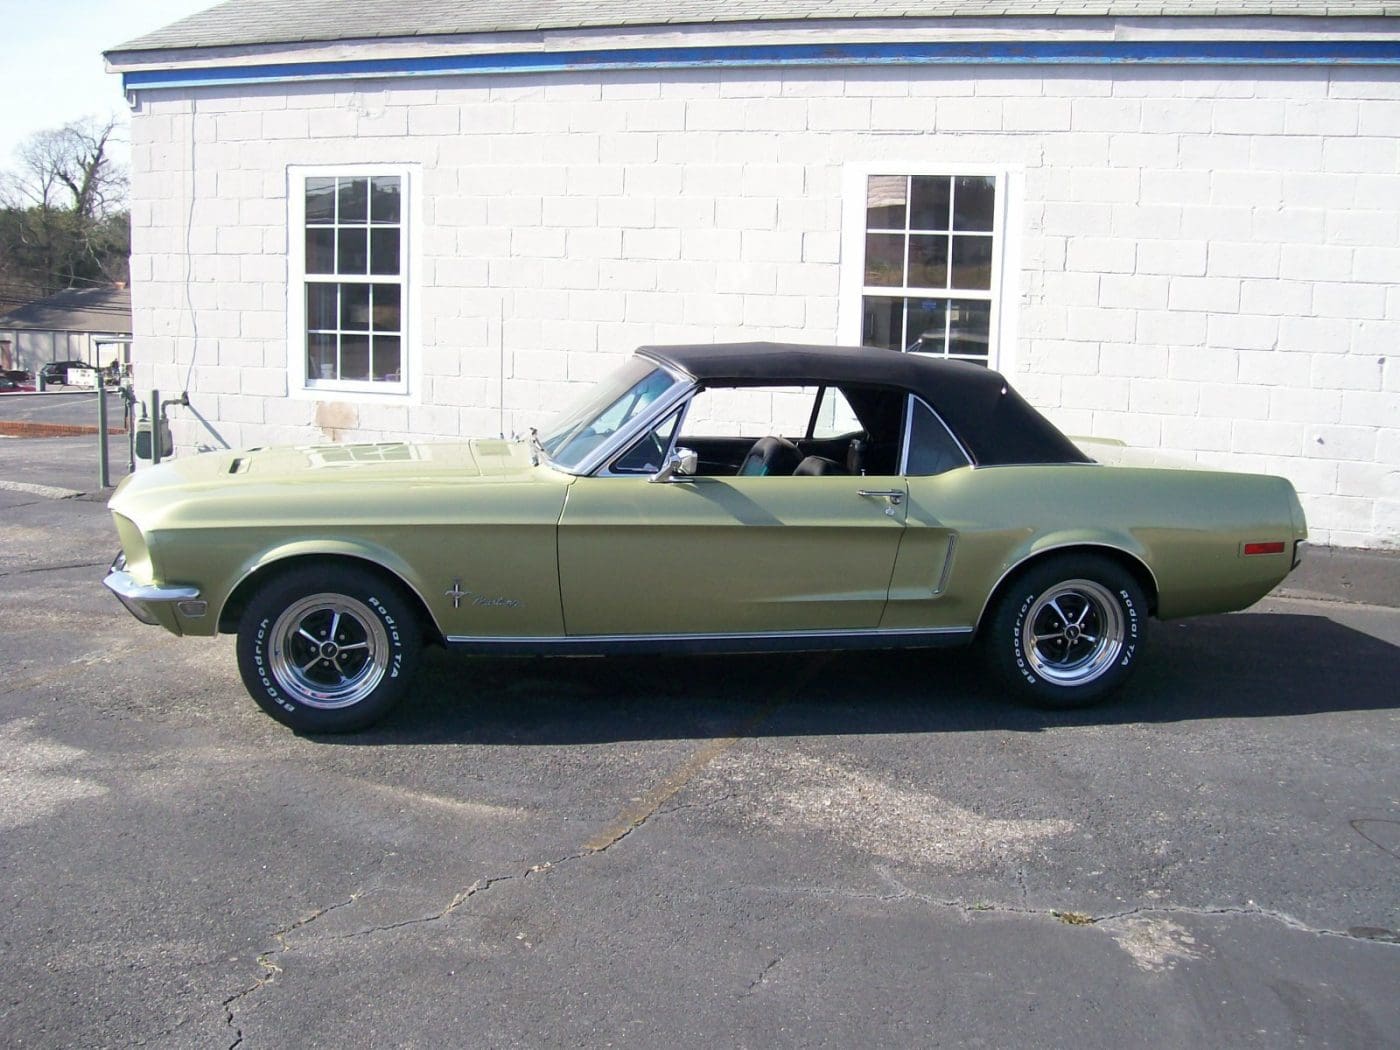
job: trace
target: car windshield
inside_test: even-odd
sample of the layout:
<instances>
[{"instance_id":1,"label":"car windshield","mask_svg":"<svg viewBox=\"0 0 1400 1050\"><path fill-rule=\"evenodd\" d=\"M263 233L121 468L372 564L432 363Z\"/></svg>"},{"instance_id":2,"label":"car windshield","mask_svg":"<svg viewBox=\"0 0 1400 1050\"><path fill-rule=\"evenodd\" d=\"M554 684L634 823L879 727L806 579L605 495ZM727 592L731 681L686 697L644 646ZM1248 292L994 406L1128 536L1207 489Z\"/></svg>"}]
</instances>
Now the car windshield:
<instances>
[{"instance_id":1,"label":"car windshield","mask_svg":"<svg viewBox=\"0 0 1400 1050\"><path fill-rule=\"evenodd\" d=\"M589 390L580 402L564 412L538 435L539 446L553 464L566 471L576 471L587 456L644 411L678 382L674 376L645 359L635 357Z\"/></svg>"}]
</instances>

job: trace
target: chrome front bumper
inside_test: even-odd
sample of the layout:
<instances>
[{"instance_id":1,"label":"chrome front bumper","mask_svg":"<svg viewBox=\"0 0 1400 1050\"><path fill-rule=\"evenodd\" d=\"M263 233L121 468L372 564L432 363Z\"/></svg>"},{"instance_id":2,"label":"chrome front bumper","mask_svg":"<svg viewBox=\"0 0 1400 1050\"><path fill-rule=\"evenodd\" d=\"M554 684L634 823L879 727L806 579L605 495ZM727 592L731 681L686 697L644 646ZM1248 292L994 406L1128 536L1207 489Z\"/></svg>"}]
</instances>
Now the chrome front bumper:
<instances>
[{"instance_id":1,"label":"chrome front bumper","mask_svg":"<svg viewBox=\"0 0 1400 1050\"><path fill-rule=\"evenodd\" d=\"M204 615L205 609L198 588L187 586L158 586L139 583L125 570L125 554L118 554L103 582L106 587L113 592L132 615L141 622L150 625L166 625L156 614L155 609L167 607L176 603L192 603L179 610L186 615L195 616Z\"/></svg>"}]
</instances>

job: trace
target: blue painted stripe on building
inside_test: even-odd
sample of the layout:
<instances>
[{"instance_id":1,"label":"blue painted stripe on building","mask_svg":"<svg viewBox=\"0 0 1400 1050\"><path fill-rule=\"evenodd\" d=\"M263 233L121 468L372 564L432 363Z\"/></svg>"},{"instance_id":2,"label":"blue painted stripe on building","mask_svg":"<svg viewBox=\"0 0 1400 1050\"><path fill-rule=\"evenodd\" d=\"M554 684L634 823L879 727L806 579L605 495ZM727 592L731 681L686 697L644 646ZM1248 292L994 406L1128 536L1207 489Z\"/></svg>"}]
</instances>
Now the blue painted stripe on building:
<instances>
[{"instance_id":1,"label":"blue painted stripe on building","mask_svg":"<svg viewBox=\"0 0 1400 1050\"><path fill-rule=\"evenodd\" d=\"M372 59L126 72L122 82L127 90L346 79L659 69L845 66L990 65L1259 65L1271 66L1400 65L1400 40L1394 41L1183 41L868 43L643 48L591 51L506 53Z\"/></svg>"}]
</instances>

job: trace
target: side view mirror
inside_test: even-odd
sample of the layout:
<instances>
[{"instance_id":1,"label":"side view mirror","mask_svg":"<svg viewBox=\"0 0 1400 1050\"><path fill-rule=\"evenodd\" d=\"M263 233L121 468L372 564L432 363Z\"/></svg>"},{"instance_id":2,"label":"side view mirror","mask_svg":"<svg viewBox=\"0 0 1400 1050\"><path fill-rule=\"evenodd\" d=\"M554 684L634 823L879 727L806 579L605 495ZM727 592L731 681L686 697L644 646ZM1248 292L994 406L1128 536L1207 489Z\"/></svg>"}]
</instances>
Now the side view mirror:
<instances>
[{"instance_id":1,"label":"side view mirror","mask_svg":"<svg viewBox=\"0 0 1400 1050\"><path fill-rule=\"evenodd\" d=\"M692 450L681 448L676 448L660 471L650 477L648 482L655 483L662 483L672 481L687 480L694 477L698 468L698 454Z\"/></svg>"}]
</instances>

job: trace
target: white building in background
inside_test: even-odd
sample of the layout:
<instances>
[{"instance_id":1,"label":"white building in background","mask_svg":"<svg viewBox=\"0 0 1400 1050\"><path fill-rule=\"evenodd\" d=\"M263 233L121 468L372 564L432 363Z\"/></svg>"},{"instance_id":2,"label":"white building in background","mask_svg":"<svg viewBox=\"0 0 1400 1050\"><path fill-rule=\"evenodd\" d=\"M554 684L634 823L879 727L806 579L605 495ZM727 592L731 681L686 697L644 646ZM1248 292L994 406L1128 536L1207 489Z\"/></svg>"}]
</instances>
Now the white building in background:
<instances>
[{"instance_id":1,"label":"white building in background","mask_svg":"<svg viewBox=\"0 0 1400 1050\"><path fill-rule=\"evenodd\" d=\"M0 317L0 370L36 373L47 363L68 360L81 361L95 367L126 364L132 328L131 293L124 287L100 287L83 289L67 289L13 310Z\"/></svg>"},{"instance_id":2,"label":"white building in background","mask_svg":"<svg viewBox=\"0 0 1400 1050\"><path fill-rule=\"evenodd\" d=\"M1400 547L1400 21L1400 3L1101 0L1060 16L1063 4L913 0L887 19L879 2L564 0L547 8L520 0L481 5L232 1L108 53L132 101L132 268L137 386L190 394L175 427L179 447L493 434L537 422L638 344L766 339L893 346L989 362L1070 434L1113 438L1212 466L1285 474L1300 489L1316 542Z\"/></svg>"}]
</instances>

